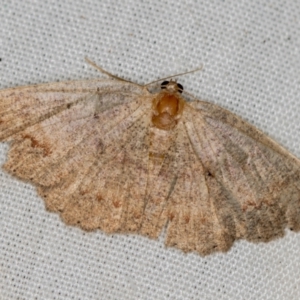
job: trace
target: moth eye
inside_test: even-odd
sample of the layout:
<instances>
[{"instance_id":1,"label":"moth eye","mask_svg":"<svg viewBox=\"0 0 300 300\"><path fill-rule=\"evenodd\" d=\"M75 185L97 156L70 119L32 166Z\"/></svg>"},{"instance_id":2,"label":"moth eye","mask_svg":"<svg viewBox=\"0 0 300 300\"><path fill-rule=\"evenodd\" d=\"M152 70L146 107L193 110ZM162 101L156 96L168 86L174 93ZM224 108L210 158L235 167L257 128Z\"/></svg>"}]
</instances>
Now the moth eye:
<instances>
[{"instance_id":1,"label":"moth eye","mask_svg":"<svg viewBox=\"0 0 300 300\"><path fill-rule=\"evenodd\" d=\"M169 83L169 81L163 81L161 84L161 89L166 89L166 87Z\"/></svg>"},{"instance_id":2,"label":"moth eye","mask_svg":"<svg viewBox=\"0 0 300 300\"><path fill-rule=\"evenodd\" d=\"M177 82L178 92L181 93L182 93L184 89L182 85L178 83Z\"/></svg>"}]
</instances>

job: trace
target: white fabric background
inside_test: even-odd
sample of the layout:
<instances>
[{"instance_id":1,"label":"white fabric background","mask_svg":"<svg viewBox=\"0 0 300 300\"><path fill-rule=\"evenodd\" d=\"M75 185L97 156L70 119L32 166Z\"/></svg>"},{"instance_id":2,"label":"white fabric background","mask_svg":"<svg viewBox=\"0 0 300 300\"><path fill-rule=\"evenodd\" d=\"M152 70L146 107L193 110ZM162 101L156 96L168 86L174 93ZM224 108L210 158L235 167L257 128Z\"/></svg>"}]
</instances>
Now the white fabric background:
<instances>
[{"instance_id":1,"label":"white fabric background","mask_svg":"<svg viewBox=\"0 0 300 300\"><path fill-rule=\"evenodd\" d=\"M184 85L185 89L201 99L214 102L235 112L260 128L300 158L300 126L299 122L300 70L300 2L291 0L263 1L234 0L224 1L170 1L112 1L108 0L38 1L1 0L0 7L0 88L46 82L101 77L101 74L85 63L85 55L116 75L141 83L145 83L169 75L190 70L203 64L203 71L181 77L179 81ZM37 196L33 186L23 183L1 171L0 180L0 299L300 299L300 235L290 232L283 238L267 244L253 244L239 240L227 254L216 254L204 258L194 253L185 254L175 249L165 248L162 237L157 241L134 235L107 235L99 231L86 233L77 228L66 226L57 215L45 211L44 202ZM6 144L1 144L0 163L4 163L8 148Z\"/></svg>"}]
</instances>

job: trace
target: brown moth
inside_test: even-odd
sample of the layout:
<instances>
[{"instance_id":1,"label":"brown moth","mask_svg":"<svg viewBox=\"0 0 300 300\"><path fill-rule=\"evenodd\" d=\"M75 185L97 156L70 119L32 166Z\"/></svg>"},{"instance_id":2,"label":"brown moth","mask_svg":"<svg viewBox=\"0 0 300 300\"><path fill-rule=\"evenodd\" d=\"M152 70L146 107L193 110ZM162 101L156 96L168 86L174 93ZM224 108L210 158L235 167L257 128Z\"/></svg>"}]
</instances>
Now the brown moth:
<instances>
[{"instance_id":1,"label":"brown moth","mask_svg":"<svg viewBox=\"0 0 300 300\"><path fill-rule=\"evenodd\" d=\"M10 150L4 169L19 178L34 183L48 210L59 213L65 224L77 225L86 230L100 229L108 233L138 233L156 239L166 226L166 246L175 246L184 251L195 251L203 255L218 251L227 251L238 238L255 242L266 241L283 236L286 227L300 231L300 161L286 150L257 129L226 109L204 101L186 101L182 96L182 86L173 81L163 82L159 93L150 93L147 87L113 78L106 80L86 80L44 84L0 90L0 141L10 142Z\"/></svg>"}]
</instances>

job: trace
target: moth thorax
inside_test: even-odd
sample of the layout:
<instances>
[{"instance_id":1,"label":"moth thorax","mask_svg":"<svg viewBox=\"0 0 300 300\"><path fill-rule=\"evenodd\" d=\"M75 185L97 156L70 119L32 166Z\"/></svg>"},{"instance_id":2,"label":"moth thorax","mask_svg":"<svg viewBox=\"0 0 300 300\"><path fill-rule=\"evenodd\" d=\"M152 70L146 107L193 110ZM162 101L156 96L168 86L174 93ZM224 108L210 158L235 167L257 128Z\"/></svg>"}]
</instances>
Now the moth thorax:
<instances>
[{"instance_id":1,"label":"moth thorax","mask_svg":"<svg viewBox=\"0 0 300 300\"><path fill-rule=\"evenodd\" d=\"M152 122L154 126L160 129L166 130L170 130L175 127L182 113L183 108L184 104L184 101L179 94L180 93L167 91L162 91L154 98L153 103L153 111Z\"/></svg>"}]
</instances>

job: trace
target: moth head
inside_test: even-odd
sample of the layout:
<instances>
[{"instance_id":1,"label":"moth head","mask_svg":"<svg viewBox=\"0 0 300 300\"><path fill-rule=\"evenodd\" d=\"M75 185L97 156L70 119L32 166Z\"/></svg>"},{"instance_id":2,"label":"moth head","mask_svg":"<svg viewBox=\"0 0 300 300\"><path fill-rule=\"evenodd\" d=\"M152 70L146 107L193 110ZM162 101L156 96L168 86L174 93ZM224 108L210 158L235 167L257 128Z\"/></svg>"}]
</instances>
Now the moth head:
<instances>
[{"instance_id":1,"label":"moth head","mask_svg":"<svg viewBox=\"0 0 300 300\"><path fill-rule=\"evenodd\" d=\"M169 81L163 81L161 84L161 89L165 89L169 91L170 92L174 93L175 92L182 93L184 89L182 85L181 84L176 82L176 81L171 80Z\"/></svg>"}]
</instances>

